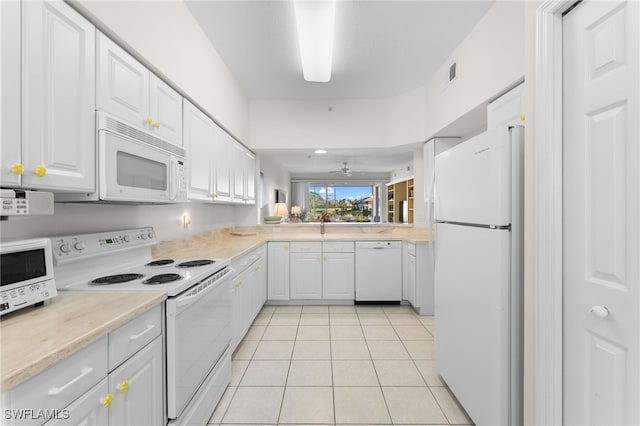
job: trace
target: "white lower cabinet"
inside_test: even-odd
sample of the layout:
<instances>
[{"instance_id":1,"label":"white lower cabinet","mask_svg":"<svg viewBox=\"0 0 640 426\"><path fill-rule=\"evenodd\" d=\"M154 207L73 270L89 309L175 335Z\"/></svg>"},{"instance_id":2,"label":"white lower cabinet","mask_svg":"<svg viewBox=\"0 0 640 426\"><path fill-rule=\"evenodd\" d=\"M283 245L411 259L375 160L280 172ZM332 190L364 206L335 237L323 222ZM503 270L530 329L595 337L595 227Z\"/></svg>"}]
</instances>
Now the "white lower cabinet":
<instances>
[{"instance_id":1,"label":"white lower cabinet","mask_svg":"<svg viewBox=\"0 0 640 426\"><path fill-rule=\"evenodd\" d=\"M355 270L355 262L353 253L323 253L323 275L322 298L329 300L354 300Z\"/></svg>"},{"instance_id":2,"label":"white lower cabinet","mask_svg":"<svg viewBox=\"0 0 640 426\"><path fill-rule=\"evenodd\" d=\"M434 269L433 244L429 243L406 243L406 255L404 265L403 299L407 300L419 315L434 315Z\"/></svg>"},{"instance_id":3,"label":"white lower cabinet","mask_svg":"<svg viewBox=\"0 0 640 426\"><path fill-rule=\"evenodd\" d=\"M108 392L108 380L105 378L97 385L92 388L70 405L57 418L46 423L47 426L70 426L74 425L93 426L106 425L109 421L109 414L108 409L104 407L102 401L104 397Z\"/></svg>"},{"instance_id":4,"label":"white lower cabinet","mask_svg":"<svg viewBox=\"0 0 640 426\"><path fill-rule=\"evenodd\" d=\"M270 248L268 284L269 288L268 300L354 300L355 274L354 241L344 241L322 242L309 241L307 242L273 243L278 245ZM277 250L288 245L291 253L287 256L286 250ZM284 294L290 294L287 298L276 298Z\"/></svg>"},{"instance_id":5,"label":"white lower cabinet","mask_svg":"<svg viewBox=\"0 0 640 426\"><path fill-rule=\"evenodd\" d=\"M137 353L110 374L108 379L109 391L114 397L109 411L109 425L127 426L160 425L166 421L163 408L163 387L162 340L159 335L155 340Z\"/></svg>"},{"instance_id":6,"label":"white lower cabinet","mask_svg":"<svg viewBox=\"0 0 640 426\"><path fill-rule=\"evenodd\" d=\"M95 425L99 426L158 425L167 423L164 407L163 342L162 329L155 324L161 324L162 307L158 306L80 350L2 395L2 405L5 410L2 425ZM121 346L132 340L147 342L142 349L133 345L121 364L111 371L108 353L113 353L109 347L116 345ZM22 419L18 419L19 414L7 417L7 410L22 413Z\"/></svg>"},{"instance_id":7,"label":"white lower cabinet","mask_svg":"<svg viewBox=\"0 0 640 426\"><path fill-rule=\"evenodd\" d=\"M322 299L322 255L320 252L314 253L296 253L292 252L290 259L290 272L291 300L318 299Z\"/></svg>"},{"instance_id":8,"label":"white lower cabinet","mask_svg":"<svg viewBox=\"0 0 640 426\"><path fill-rule=\"evenodd\" d=\"M290 298L290 273L289 242L268 242L268 277L267 281L268 291L268 300L281 301L288 301Z\"/></svg>"},{"instance_id":9,"label":"white lower cabinet","mask_svg":"<svg viewBox=\"0 0 640 426\"><path fill-rule=\"evenodd\" d=\"M233 311L232 324L232 341L231 346L233 351L237 346L247 332L253 321L260 311L266 300L266 270L265 265L266 249L264 246L232 262L231 266L237 273L231 280L233 285L232 290Z\"/></svg>"}]
</instances>

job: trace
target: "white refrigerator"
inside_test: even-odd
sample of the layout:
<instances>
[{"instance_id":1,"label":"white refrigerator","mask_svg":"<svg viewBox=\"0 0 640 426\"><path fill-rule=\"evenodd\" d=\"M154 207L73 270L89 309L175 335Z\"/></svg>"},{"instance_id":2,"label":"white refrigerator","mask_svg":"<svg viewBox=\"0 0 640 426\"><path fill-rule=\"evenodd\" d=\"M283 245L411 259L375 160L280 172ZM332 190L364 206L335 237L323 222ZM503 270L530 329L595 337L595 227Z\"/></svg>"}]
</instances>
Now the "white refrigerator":
<instances>
[{"instance_id":1,"label":"white refrigerator","mask_svg":"<svg viewBox=\"0 0 640 426\"><path fill-rule=\"evenodd\" d=\"M522 425L523 277L523 127L516 126L493 129L464 142L436 157L435 200L436 241L435 264L435 366L476 425Z\"/></svg>"}]
</instances>

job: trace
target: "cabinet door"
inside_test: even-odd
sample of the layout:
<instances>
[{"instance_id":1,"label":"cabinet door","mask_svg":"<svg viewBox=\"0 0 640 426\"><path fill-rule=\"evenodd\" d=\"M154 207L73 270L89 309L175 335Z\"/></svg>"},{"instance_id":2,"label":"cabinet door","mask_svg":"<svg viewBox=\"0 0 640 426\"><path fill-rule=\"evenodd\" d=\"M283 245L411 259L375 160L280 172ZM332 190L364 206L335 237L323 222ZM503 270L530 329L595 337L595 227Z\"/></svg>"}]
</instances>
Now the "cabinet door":
<instances>
[{"instance_id":1,"label":"cabinet door","mask_svg":"<svg viewBox=\"0 0 640 426\"><path fill-rule=\"evenodd\" d=\"M231 292L232 298L232 340L231 344L234 351L244 335L243 314L244 307L243 305L241 289L242 285L243 274L241 273L233 279Z\"/></svg>"},{"instance_id":2,"label":"cabinet door","mask_svg":"<svg viewBox=\"0 0 640 426\"><path fill-rule=\"evenodd\" d=\"M255 204L256 198L255 182L256 178L256 160L254 155L248 152L245 152L245 201L249 204Z\"/></svg>"},{"instance_id":3,"label":"cabinet door","mask_svg":"<svg viewBox=\"0 0 640 426\"><path fill-rule=\"evenodd\" d=\"M109 424L123 426L161 425L165 423L166 419L163 406L162 342L162 338L158 337L151 343L132 357L109 375L109 390L114 396L112 404L109 410Z\"/></svg>"},{"instance_id":4,"label":"cabinet door","mask_svg":"<svg viewBox=\"0 0 640 426\"><path fill-rule=\"evenodd\" d=\"M319 253L291 253L290 275L291 295L291 299L320 299L322 296L322 255Z\"/></svg>"},{"instance_id":5,"label":"cabinet door","mask_svg":"<svg viewBox=\"0 0 640 426\"><path fill-rule=\"evenodd\" d=\"M213 153L214 195L214 201L227 202L232 201L231 180L231 168L234 158L234 144L231 137L221 128L214 123L214 149Z\"/></svg>"},{"instance_id":6,"label":"cabinet door","mask_svg":"<svg viewBox=\"0 0 640 426\"><path fill-rule=\"evenodd\" d=\"M46 423L47 426L72 426L76 425L89 426L104 426L108 424L109 418L109 411L108 407L104 407L103 403L108 393L108 381L106 376L102 381L80 397L65 409L61 414L58 419L52 420Z\"/></svg>"},{"instance_id":7,"label":"cabinet door","mask_svg":"<svg viewBox=\"0 0 640 426\"><path fill-rule=\"evenodd\" d=\"M268 245L268 271L267 288L268 300L289 300L290 277L289 264L290 266L289 253L289 243L285 242L270 242Z\"/></svg>"},{"instance_id":8,"label":"cabinet door","mask_svg":"<svg viewBox=\"0 0 640 426\"><path fill-rule=\"evenodd\" d=\"M18 167L22 164L21 151L20 112L20 62L17 58L20 58L20 1L0 1L0 134L0 179L0 183L4 186L17 186L21 185L20 170L14 166Z\"/></svg>"},{"instance_id":9,"label":"cabinet door","mask_svg":"<svg viewBox=\"0 0 640 426\"><path fill-rule=\"evenodd\" d=\"M408 283L407 284L407 299L412 306L416 307L416 257L413 255L408 255L408 259L407 266L408 267L407 276Z\"/></svg>"},{"instance_id":10,"label":"cabinet door","mask_svg":"<svg viewBox=\"0 0 640 426\"><path fill-rule=\"evenodd\" d=\"M69 6L61 2L22 2L23 69L22 112L22 154L25 170L22 180L22 186L54 190L90 192L95 190L95 27Z\"/></svg>"},{"instance_id":11,"label":"cabinet door","mask_svg":"<svg viewBox=\"0 0 640 426\"><path fill-rule=\"evenodd\" d=\"M354 300L355 274L354 253L328 253L323 256L323 278L322 293L323 299L338 300Z\"/></svg>"},{"instance_id":12,"label":"cabinet door","mask_svg":"<svg viewBox=\"0 0 640 426\"><path fill-rule=\"evenodd\" d=\"M98 33L97 38L98 59L97 70L97 107L127 121L136 127L148 129L148 119L154 120L149 116L149 71L141 64L102 33Z\"/></svg>"},{"instance_id":13,"label":"cabinet door","mask_svg":"<svg viewBox=\"0 0 640 426\"><path fill-rule=\"evenodd\" d=\"M149 117L153 120L150 125L150 130L159 137L166 140L181 146L183 145L182 118L183 118L182 109L183 103L182 96L168 85L153 74L150 74L150 106Z\"/></svg>"},{"instance_id":14,"label":"cabinet door","mask_svg":"<svg viewBox=\"0 0 640 426\"><path fill-rule=\"evenodd\" d=\"M246 173L245 150L238 144L234 144L233 158L234 166L233 174L234 174L233 196L232 198L234 202L244 203L246 198L245 191L245 177Z\"/></svg>"},{"instance_id":15,"label":"cabinet door","mask_svg":"<svg viewBox=\"0 0 640 426\"><path fill-rule=\"evenodd\" d=\"M190 103L184 100L184 144L187 151L188 171L189 175L188 184L188 198L192 200L199 200L212 201L212 178L211 174L212 168L213 144L214 132L214 124L211 119Z\"/></svg>"}]
</instances>

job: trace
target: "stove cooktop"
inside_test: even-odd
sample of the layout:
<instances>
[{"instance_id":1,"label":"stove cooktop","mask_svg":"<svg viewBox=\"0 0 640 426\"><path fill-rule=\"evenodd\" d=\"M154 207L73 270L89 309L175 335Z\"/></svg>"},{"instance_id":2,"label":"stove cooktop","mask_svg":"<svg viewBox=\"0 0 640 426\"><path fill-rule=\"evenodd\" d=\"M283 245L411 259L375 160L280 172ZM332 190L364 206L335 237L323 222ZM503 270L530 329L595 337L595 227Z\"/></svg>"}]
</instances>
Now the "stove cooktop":
<instances>
[{"instance_id":1,"label":"stove cooktop","mask_svg":"<svg viewBox=\"0 0 640 426\"><path fill-rule=\"evenodd\" d=\"M146 262L142 265L124 270L115 270L103 275L67 285L64 289L69 290L106 290L111 291L115 290L132 291L166 291L169 297L174 296L194 285L211 275L227 267L230 263L225 259L160 259Z\"/></svg>"},{"instance_id":2,"label":"stove cooktop","mask_svg":"<svg viewBox=\"0 0 640 426\"><path fill-rule=\"evenodd\" d=\"M177 295L206 278L229 266L229 259L217 259L197 258L179 259L165 258L153 259L151 247L158 243L158 238L152 227L137 228L78 235L68 235L51 238L56 286L58 290L147 291L165 291L169 297Z\"/></svg>"}]
</instances>

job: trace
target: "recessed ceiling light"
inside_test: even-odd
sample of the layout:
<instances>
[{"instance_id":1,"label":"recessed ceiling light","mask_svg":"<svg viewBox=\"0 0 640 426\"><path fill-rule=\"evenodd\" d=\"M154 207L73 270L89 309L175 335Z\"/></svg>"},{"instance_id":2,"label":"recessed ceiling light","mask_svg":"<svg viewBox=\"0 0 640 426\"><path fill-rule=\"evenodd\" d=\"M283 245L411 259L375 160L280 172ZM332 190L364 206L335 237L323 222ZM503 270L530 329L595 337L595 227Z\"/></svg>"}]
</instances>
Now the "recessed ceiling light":
<instances>
[{"instance_id":1,"label":"recessed ceiling light","mask_svg":"<svg viewBox=\"0 0 640 426\"><path fill-rule=\"evenodd\" d=\"M300 53L302 62L304 80L312 82L329 82L331 78L336 0L296 0L294 4Z\"/></svg>"},{"instance_id":2,"label":"recessed ceiling light","mask_svg":"<svg viewBox=\"0 0 640 426\"><path fill-rule=\"evenodd\" d=\"M326 154L327 152L327 150L322 149L318 149L313 152L316 154Z\"/></svg>"}]
</instances>

